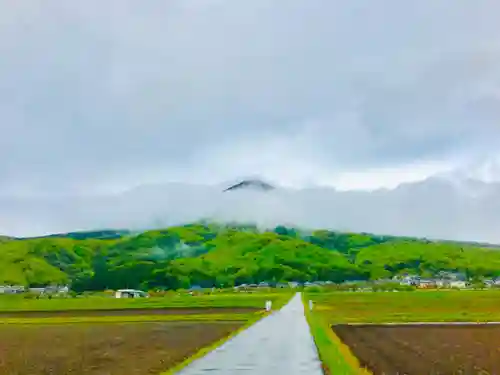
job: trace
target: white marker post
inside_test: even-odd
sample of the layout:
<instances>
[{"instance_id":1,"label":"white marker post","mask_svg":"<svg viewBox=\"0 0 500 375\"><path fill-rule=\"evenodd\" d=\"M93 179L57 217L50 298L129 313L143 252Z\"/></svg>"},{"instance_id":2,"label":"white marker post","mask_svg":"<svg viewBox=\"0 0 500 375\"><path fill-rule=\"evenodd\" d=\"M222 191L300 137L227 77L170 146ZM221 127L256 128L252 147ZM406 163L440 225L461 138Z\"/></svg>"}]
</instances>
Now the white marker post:
<instances>
[{"instance_id":1,"label":"white marker post","mask_svg":"<svg viewBox=\"0 0 500 375\"><path fill-rule=\"evenodd\" d=\"M267 300L265 304L265 308L267 312L271 311L272 303L272 301L268 300Z\"/></svg>"},{"instance_id":2,"label":"white marker post","mask_svg":"<svg viewBox=\"0 0 500 375\"><path fill-rule=\"evenodd\" d=\"M309 310L312 311L313 307L313 301L311 300L309 300Z\"/></svg>"}]
</instances>

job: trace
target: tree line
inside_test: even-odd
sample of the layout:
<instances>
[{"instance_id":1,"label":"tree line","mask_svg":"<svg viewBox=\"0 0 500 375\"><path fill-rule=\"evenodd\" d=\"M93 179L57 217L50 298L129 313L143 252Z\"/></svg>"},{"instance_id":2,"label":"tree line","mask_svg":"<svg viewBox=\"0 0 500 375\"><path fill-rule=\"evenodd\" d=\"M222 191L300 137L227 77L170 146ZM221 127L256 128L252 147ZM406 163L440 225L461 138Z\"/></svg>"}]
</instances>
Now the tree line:
<instances>
[{"instance_id":1,"label":"tree line","mask_svg":"<svg viewBox=\"0 0 500 375\"><path fill-rule=\"evenodd\" d=\"M263 232L251 224L194 223L185 225L133 234L124 231L117 234L98 232L63 235L30 239L17 239L2 237L0 244L0 284L35 286L70 284L75 291L127 288L153 288L178 289L198 285L202 287L222 286L226 287L246 283L300 281L331 281L337 283L350 280L365 280L387 278L400 274L411 274L430 277L441 271L461 272L472 278L495 277L500 276L500 254L498 250L475 245L391 236L381 236L365 233L343 233L326 230L308 231L281 226Z\"/></svg>"}]
</instances>

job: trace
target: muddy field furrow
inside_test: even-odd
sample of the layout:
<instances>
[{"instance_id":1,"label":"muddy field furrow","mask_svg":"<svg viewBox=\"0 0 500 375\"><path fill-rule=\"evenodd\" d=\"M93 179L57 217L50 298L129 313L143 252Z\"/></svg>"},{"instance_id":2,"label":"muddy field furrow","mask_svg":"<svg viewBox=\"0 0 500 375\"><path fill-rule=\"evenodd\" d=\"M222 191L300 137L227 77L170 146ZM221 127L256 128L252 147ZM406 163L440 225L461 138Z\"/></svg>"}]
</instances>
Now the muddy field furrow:
<instances>
[{"instance_id":1,"label":"muddy field furrow","mask_svg":"<svg viewBox=\"0 0 500 375\"><path fill-rule=\"evenodd\" d=\"M350 330L349 325L335 328L335 331L341 340L346 343L360 360L361 365L376 374L399 374L400 369L404 369L410 367L409 360L412 359L414 369L422 375L426 365L421 366L419 362L415 361L418 356L410 348L396 344L395 340L384 332L379 332L375 329L366 331L360 330ZM382 340L385 345L380 345Z\"/></svg>"},{"instance_id":2,"label":"muddy field furrow","mask_svg":"<svg viewBox=\"0 0 500 375\"><path fill-rule=\"evenodd\" d=\"M87 375L157 375L181 361L203 347L226 336L244 323L196 323L164 322L166 323L87 324L69 325L8 325L0 326L0 374L17 375L60 375L64 374Z\"/></svg>"},{"instance_id":3,"label":"muddy field furrow","mask_svg":"<svg viewBox=\"0 0 500 375\"><path fill-rule=\"evenodd\" d=\"M348 345L363 365L367 367L376 375L394 375L398 374L417 375L469 375L500 374L500 325L444 325L387 326L379 325L339 325L332 327L342 341Z\"/></svg>"}]
</instances>

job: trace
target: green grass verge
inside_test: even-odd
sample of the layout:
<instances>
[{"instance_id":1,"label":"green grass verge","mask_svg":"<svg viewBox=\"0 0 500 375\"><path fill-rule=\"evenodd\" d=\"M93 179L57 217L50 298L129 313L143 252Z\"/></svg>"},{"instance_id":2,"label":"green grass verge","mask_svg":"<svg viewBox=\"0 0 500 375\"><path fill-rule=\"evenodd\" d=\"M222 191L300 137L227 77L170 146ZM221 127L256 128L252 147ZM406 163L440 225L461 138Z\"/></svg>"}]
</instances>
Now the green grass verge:
<instances>
[{"instance_id":1,"label":"green grass verge","mask_svg":"<svg viewBox=\"0 0 500 375\"><path fill-rule=\"evenodd\" d=\"M209 314L171 315L141 315L119 316L107 316L55 317L33 318L1 318L0 324L22 324L26 325L37 324L63 324L86 323L122 323L145 322L190 322L233 321L247 321L263 315L260 311L256 313L242 314Z\"/></svg>"},{"instance_id":2,"label":"green grass verge","mask_svg":"<svg viewBox=\"0 0 500 375\"><path fill-rule=\"evenodd\" d=\"M359 363L347 346L342 343L331 328L333 324L352 323L389 323L430 322L485 322L500 321L500 290L463 290L457 291L435 290L433 291L382 292L352 292L332 291L310 292L304 293L304 300L314 300L314 311L309 312L306 304L306 316L310 325L321 358L330 374L352 375L357 374L369 374L366 370L360 369Z\"/></svg>"},{"instance_id":3,"label":"green grass verge","mask_svg":"<svg viewBox=\"0 0 500 375\"><path fill-rule=\"evenodd\" d=\"M161 373L160 375L173 375L180 371L194 361L201 358L210 352L214 350L241 332L245 330L255 323L269 314L263 310L262 312L254 313L252 317L248 319L246 323L241 327L233 332L229 335L217 341L212 344L201 349L174 367L166 371ZM296 293L279 293L281 296L276 305L273 301L273 310L275 311L279 309L285 305Z\"/></svg>"},{"instance_id":4,"label":"green grass verge","mask_svg":"<svg viewBox=\"0 0 500 375\"><path fill-rule=\"evenodd\" d=\"M314 310L310 311L307 303L305 303L305 315L310 327L318 352L320 359L322 362L323 370L326 375L368 375L372 374L368 370L361 368L359 362L346 345L342 343L340 339L334 333L324 316ZM303 302L306 302L305 297Z\"/></svg>"},{"instance_id":5,"label":"green grass verge","mask_svg":"<svg viewBox=\"0 0 500 375\"><path fill-rule=\"evenodd\" d=\"M218 307L247 307L260 308L264 309L265 300L273 300L273 307L280 308L289 300L293 293L270 293L232 293L210 294L194 296L186 295L174 295L162 297L156 297L140 299L118 299L110 297L95 296L76 298L38 299L26 299L21 296L0 296L0 311L8 312L15 311L54 311L58 310L121 309L173 308L195 308Z\"/></svg>"},{"instance_id":6,"label":"green grass verge","mask_svg":"<svg viewBox=\"0 0 500 375\"><path fill-rule=\"evenodd\" d=\"M329 324L346 323L377 323L400 322L477 322L500 321L500 291L495 290L475 291L422 291L400 292L331 292L307 293L307 298L315 301L315 309L327 318Z\"/></svg>"},{"instance_id":7,"label":"green grass verge","mask_svg":"<svg viewBox=\"0 0 500 375\"><path fill-rule=\"evenodd\" d=\"M246 322L243 326L238 329L234 331L229 335L217 341L212 344L201 349L195 353L191 356L187 358L182 362L170 369L166 371L161 373L160 375L173 375L180 371L194 361L201 358L210 352L214 350L241 332L245 330L258 321L270 313L265 312L261 312L256 314Z\"/></svg>"}]
</instances>

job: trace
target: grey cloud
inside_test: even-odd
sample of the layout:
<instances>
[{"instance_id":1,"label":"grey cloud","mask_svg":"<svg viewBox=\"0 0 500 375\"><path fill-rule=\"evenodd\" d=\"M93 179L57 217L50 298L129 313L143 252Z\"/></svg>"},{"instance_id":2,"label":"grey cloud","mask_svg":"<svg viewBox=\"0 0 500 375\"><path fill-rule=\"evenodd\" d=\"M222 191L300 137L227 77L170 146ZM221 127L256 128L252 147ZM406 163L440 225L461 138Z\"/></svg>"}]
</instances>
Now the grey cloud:
<instances>
[{"instance_id":1,"label":"grey cloud","mask_svg":"<svg viewBox=\"0 0 500 375\"><path fill-rule=\"evenodd\" d=\"M78 190L108 184L129 186L135 177L157 176L159 181L185 177L184 170L200 173L195 162L217 151L221 145L253 144L256 149L263 138L286 139L306 133L303 148L315 145L314 155L303 155L317 165L335 165L334 170L381 166L423 159L446 158L448 154L499 136L497 99L489 88L499 87L500 73L497 65L500 47L496 16L499 6L493 1L457 1L452 8L446 0L409 4L389 0L376 4L358 4L333 1L263 1L241 2L219 1L184 1L154 2L139 5L131 1L64 3L56 1L35 2L29 7L14 3L1 2L0 65L0 105L2 120L0 179L4 190ZM307 127L313 122L322 123L312 131Z\"/></svg>"},{"instance_id":2,"label":"grey cloud","mask_svg":"<svg viewBox=\"0 0 500 375\"><path fill-rule=\"evenodd\" d=\"M0 46L6 57L0 67L5 132L9 140L1 152L4 158L9 152L10 167L0 171L5 184L15 187L23 181L15 171L37 165L30 184L53 188L51 181L61 188L82 184L89 178L97 182L106 179L106 174L134 173L145 165L167 178L172 164L180 165L226 141L236 144L242 139L256 140L268 136L285 138L303 131L304 123L317 118L325 124L317 136L316 146L325 150L316 163L335 161L344 167L382 164L418 158L443 157L463 134L483 140L476 135L477 126L482 125L485 138L499 133L490 126L499 116L493 108L496 101L482 102L489 110L491 118L475 123L486 108L450 102L458 89L473 97L478 83L498 81L500 75L496 63L500 47L494 14L499 6L492 2L469 3L463 0L450 9L446 1L408 5L392 1L374 5L318 1L305 3L301 1L238 3L225 1L197 2L188 1L152 2L146 5L123 2L65 4L54 1L32 9L4 3L3 31ZM356 113L357 123L344 122L342 113Z\"/></svg>"},{"instance_id":3,"label":"grey cloud","mask_svg":"<svg viewBox=\"0 0 500 375\"><path fill-rule=\"evenodd\" d=\"M69 194L90 196L137 186L172 181L211 183L241 175L259 174L283 183L316 183L350 171L441 161L453 161L479 154L496 154L499 146L500 34L497 17L500 7L497 1L467 1L429 0L409 3L393 0L363 3L319 0L268 1L184 0L136 2L128 0L69 2L35 0L29 3L0 1L0 171L1 221L10 223L10 201L31 196L21 212L32 206L42 221L46 207L36 196ZM88 215L89 225L93 222L90 213L80 214L80 204L71 209L55 205L66 219Z\"/></svg>"},{"instance_id":4,"label":"grey cloud","mask_svg":"<svg viewBox=\"0 0 500 375\"><path fill-rule=\"evenodd\" d=\"M48 233L101 228L126 228L138 230L179 224L201 219L224 221L233 220L257 223L263 227L270 227L280 224L296 225L304 228L329 228L347 231L356 231L419 236L430 238L500 242L497 228L500 224L498 216L499 183L486 183L470 180L454 181L448 177L435 177L422 182L402 185L392 190L378 190L371 192L339 192L329 188L313 188L299 190L280 188L268 193L245 191L222 193L223 186L216 185L212 186L177 184L143 186L118 195L94 197L68 197L0 200L0 204L10 214L0 221L0 232L12 235L37 235Z\"/></svg>"}]
</instances>

